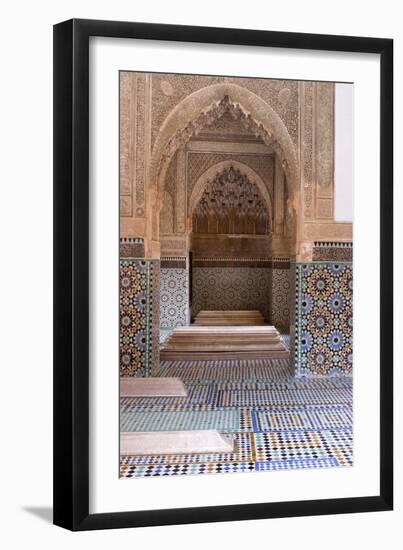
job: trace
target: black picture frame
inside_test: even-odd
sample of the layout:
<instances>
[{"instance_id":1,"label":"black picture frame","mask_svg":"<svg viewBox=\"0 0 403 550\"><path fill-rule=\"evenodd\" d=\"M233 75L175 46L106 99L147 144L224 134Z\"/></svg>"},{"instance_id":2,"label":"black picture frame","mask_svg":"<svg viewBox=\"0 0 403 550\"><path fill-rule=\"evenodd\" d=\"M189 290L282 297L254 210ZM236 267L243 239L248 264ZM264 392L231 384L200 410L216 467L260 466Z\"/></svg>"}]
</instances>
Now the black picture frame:
<instances>
[{"instance_id":1,"label":"black picture frame","mask_svg":"<svg viewBox=\"0 0 403 550\"><path fill-rule=\"evenodd\" d=\"M319 35L281 32L73 19L54 26L54 524L72 530L84 530L195 523L391 510L393 506L393 39ZM380 120L380 192L381 236L380 278L381 284L380 315L380 494L351 498L250 504L94 514L89 513L89 198L89 40L92 36L302 49L380 54L381 115Z\"/></svg>"}]
</instances>

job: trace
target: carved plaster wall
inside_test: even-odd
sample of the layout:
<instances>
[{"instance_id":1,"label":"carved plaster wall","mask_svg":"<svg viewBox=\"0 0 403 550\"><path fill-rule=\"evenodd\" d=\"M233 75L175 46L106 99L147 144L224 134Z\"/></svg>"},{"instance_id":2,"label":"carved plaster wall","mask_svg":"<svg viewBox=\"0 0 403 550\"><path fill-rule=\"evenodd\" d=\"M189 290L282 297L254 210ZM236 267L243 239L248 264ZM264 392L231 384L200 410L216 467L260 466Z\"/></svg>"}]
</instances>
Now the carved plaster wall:
<instances>
[{"instance_id":1,"label":"carved plaster wall","mask_svg":"<svg viewBox=\"0 0 403 550\"><path fill-rule=\"evenodd\" d=\"M161 211L160 218L160 231L162 235L166 234L170 234L174 233L174 198L171 193L167 190L164 191L163 207Z\"/></svg>"},{"instance_id":2,"label":"carved plaster wall","mask_svg":"<svg viewBox=\"0 0 403 550\"><path fill-rule=\"evenodd\" d=\"M176 154L175 166L187 166L186 174L180 168L174 201L181 205L188 200L198 172L224 159L223 154L211 151L209 157L189 148L189 140L197 139L207 147L212 135L225 130L222 141L228 143L243 139L244 150L234 151L228 159L238 155L238 160L249 164L267 183L270 179L276 154L285 172L284 193L274 197L273 183L268 190L275 202L285 200L284 215L275 221L276 232L284 224L295 249L295 254L308 259L312 256L313 241L321 238L319 234L324 230L325 238L351 239L351 228L333 222L334 186L333 182L334 144L334 83L304 82L244 78L209 77L190 75L160 75L130 72L121 72L120 106L121 124L120 141L121 237L145 237L145 255L160 255L158 216L154 218L157 205L165 202L163 188L170 162ZM245 155L247 147L258 145L271 149L271 161L267 155ZM182 211L174 212L175 222L174 233L186 232L186 224ZM296 214L297 222L296 227L290 227L290 213ZM179 147L181 154L176 156Z\"/></svg>"},{"instance_id":3,"label":"carved plaster wall","mask_svg":"<svg viewBox=\"0 0 403 550\"><path fill-rule=\"evenodd\" d=\"M283 123L276 112L259 97L249 92L246 88L231 84L222 84L210 86L193 94L184 100L181 105L174 109L166 119L154 147L151 168L151 178L156 180L157 189L155 190L157 207L160 200L169 163L178 148L183 146L204 128L208 127L224 115L229 112L233 118L240 120L246 129L268 146L273 149L280 159L290 187L290 194L294 195L298 190L297 158L295 148Z\"/></svg>"},{"instance_id":4,"label":"carved plaster wall","mask_svg":"<svg viewBox=\"0 0 403 550\"><path fill-rule=\"evenodd\" d=\"M249 78L215 77L191 75L159 74L153 76L153 83L152 92L154 100L153 105L153 120L152 139L154 144L157 138L158 130L169 112L189 95L201 89L214 84L220 84L224 83L242 85L249 91L262 98L272 108L278 113L295 143L297 143L298 135L298 81L259 79Z\"/></svg>"}]
</instances>

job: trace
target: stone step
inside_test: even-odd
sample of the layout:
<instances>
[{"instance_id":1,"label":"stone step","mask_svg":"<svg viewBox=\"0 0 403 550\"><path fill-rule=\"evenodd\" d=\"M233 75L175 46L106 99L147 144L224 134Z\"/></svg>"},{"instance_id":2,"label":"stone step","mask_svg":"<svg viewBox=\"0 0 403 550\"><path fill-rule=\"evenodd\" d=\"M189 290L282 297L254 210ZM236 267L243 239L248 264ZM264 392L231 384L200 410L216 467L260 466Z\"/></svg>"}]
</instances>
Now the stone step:
<instances>
[{"instance_id":1,"label":"stone step","mask_svg":"<svg viewBox=\"0 0 403 550\"><path fill-rule=\"evenodd\" d=\"M224 359L233 358L288 358L288 352L276 328L268 325L252 326L193 326L178 327L173 330L162 347L160 354L162 360Z\"/></svg>"},{"instance_id":2,"label":"stone step","mask_svg":"<svg viewBox=\"0 0 403 550\"><path fill-rule=\"evenodd\" d=\"M263 339L280 339L279 332L269 327L264 331L255 330L260 327L252 327L248 326L242 327L215 327L196 327L192 326L192 330L186 331L178 330L174 329L168 337L168 341L189 341L189 339L193 339L211 341L211 339L224 339L228 340L247 339L249 342L252 338L256 340Z\"/></svg>"},{"instance_id":3,"label":"stone step","mask_svg":"<svg viewBox=\"0 0 403 550\"><path fill-rule=\"evenodd\" d=\"M264 321L260 321L259 319L227 319L224 318L220 319L214 319L213 321L210 319L199 319L194 321L194 326L220 326L235 325L239 326L262 325L264 324Z\"/></svg>"},{"instance_id":4,"label":"stone step","mask_svg":"<svg viewBox=\"0 0 403 550\"><path fill-rule=\"evenodd\" d=\"M275 344L280 342L280 338L276 335L252 335L246 336L238 335L221 335L214 334L210 335L196 335L194 336L190 335L186 337L173 337L168 339L163 347L182 346L200 345L209 346L221 345L224 343L230 345L236 345L241 346L251 344Z\"/></svg>"},{"instance_id":5,"label":"stone step","mask_svg":"<svg viewBox=\"0 0 403 550\"><path fill-rule=\"evenodd\" d=\"M225 311L215 310L202 310L197 314L196 318L204 318L225 317L229 318L236 317L246 317L244 318L256 317L261 318L262 314L257 310L229 310Z\"/></svg>"},{"instance_id":6,"label":"stone step","mask_svg":"<svg viewBox=\"0 0 403 550\"><path fill-rule=\"evenodd\" d=\"M238 337L242 337L244 334L247 338L254 337L265 337L274 335L277 336L278 332L268 327L266 331L256 330L261 327L249 326L242 327L236 326L237 327L228 326L224 327L218 326L206 326L200 327L192 326L192 330L188 331L181 331L175 332L175 328L168 337L184 338L194 337L203 338L208 338L213 335L217 337L231 337L229 336Z\"/></svg>"},{"instance_id":7,"label":"stone step","mask_svg":"<svg viewBox=\"0 0 403 550\"><path fill-rule=\"evenodd\" d=\"M232 325L264 325L264 318L259 310L233 310L229 311L209 310L201 310L196 316L194 320L194 325L199 326Z\"/></svg>"},{"instance_id":8,"label":"stone step","mask_svg":"<svg viewBox=\"0 0 403 550\"><path fill-rule=\"evenodd\" d=\"M197 344L210 346L212 345L226 343L234 345L239 344L239 345L272 343L274 344L280 342L280 337L276 335L224 335L212 334L210 335L185 335L181 337L177 336L173 336L167 340L164 347L175 345L182 346L182 345L187 346L193 344Z\"/></svg>"},{"instance_id":9,"label":"stone step","mask_svg":"<svg viewBox=\"0 0 403 550\"><path fill-rule=\"evenodd\" d=\"M229 325L224 327L222 326L209 326L197 327L193 325L188 326L183 326L177 327L170 333L170 337L173 334L197 333L201 334L206 333L210 333L212 332L225 334L232 333L244 334L249 333L258 333L263 334L274 333L278 333L278 331L274 326L270 325L261 325L246 327L242 327Z\"/></svg>"}]
</instances>

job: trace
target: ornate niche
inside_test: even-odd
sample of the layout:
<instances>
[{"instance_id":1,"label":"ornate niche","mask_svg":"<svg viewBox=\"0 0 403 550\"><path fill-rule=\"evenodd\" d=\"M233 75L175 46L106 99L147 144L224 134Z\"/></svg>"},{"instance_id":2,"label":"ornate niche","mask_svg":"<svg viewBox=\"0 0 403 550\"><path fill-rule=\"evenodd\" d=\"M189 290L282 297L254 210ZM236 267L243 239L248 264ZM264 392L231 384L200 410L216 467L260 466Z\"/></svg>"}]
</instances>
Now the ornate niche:
<instances>
[{"instance_id":1,"label":"ornate niche","mask_svg":"<svg viewBox=\"0 0 403 550\"><path fill-rule=\"evenodd\" d=\"M218 173L213 179L208 181L203 193L193 212L192 219L192 228L194 233L267 235L270 231L270 221L268 211L257 185L239 170L231 166Z\"/></svg>"}]
</instances>

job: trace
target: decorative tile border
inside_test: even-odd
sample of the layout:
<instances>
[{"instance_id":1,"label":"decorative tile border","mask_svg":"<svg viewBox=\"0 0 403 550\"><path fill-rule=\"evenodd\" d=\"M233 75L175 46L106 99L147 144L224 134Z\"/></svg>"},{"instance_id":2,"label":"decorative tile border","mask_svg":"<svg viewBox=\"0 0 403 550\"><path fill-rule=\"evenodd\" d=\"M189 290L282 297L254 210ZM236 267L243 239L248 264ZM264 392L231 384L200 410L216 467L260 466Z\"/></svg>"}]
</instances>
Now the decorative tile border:
<instances>
[{"instance_id":1,"label":"decorative tile border","mask_svg":"<svg viewBox=\"0 0 403 550\"><path fill-rule=\"evenodd\" d=\"M352 249L354 244L350 241L315 241L314 244L315 247L326 248L337 248Z\"/></svg>"},{"instance_id":2,"label":"decorative tile border","mask_svg":"<svg viewBox=\"0 0 403 550\"><path fill-rule=\"evenodd\" d=\"M214 267L219 268L228 267L239 268L237 267L244 268L248 267L255 268L267 268L271 267L271 260L266 259L254 258L197 258L193 259L193 268L203 268Z\"/></svg>"},{"instance_id":3,"label":"decorative tile border","mask_svg":"<svg viewBox=\"0 0 403 550\"><path fill-rule=\"evenodd\" d=\"M169 257L161 257L161 268L168 268L187 269L187 258L184 256L171 256Z\"/></svg>"},{"instance_id":4,"label":"decorative tile border","mask_svg":"<svg viewBox=\"0 0 403 550\"><path fill-rule=\"evenodd\" d=\"M283 270L289 270L290 268L290 258L286 258L274 257L270 260L270 267L274 269Z\"/></svg>"},{"instance_id":5,"label":"decorative tile border","mask_svg":"<svg viewBox=\"0 0 403 550\"><path fill-rule=\"evenodd\" d=\"M201 257L193 259L193 267L245 267L289 269L290 265L290 261L289 258L273 258L269 259L265 258L229 258L211 257L209 258Z\"/></svg>"},{"instance_id":6,"label":"decorative tile border","mask_svg":"<svg viewBox=\"0 0 403 550\"><path fill-rule=\"evenodd\" d=\"M351 262L313 262L302 264L296 264L295 345L295 352L294 363L296 376L313 375L321 375L352 374L353 348L353 320L352 303L353 281L352 266Z\"/></svg>"}]
</instances>

